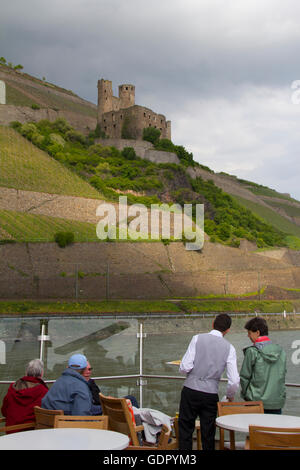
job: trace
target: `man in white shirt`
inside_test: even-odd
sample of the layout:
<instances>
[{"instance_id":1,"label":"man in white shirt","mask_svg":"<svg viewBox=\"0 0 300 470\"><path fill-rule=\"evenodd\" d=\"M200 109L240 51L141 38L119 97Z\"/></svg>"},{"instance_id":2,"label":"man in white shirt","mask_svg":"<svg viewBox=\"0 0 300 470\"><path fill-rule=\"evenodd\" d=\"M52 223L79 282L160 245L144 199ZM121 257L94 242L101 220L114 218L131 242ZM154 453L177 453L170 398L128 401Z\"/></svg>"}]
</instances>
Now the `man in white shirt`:
<instances>
[{"instance_id":1,"label":"man in white shirt","mask_svg":"<svg viewBox=\"0 0 300 470\"><path fill-rule=\"evenodd\" d=\"M215 319L213 323L213 330L208 333L195 335L192 339L180 365L179 371L187 376L181 393L181 397L179 415L179 448L182 450L192 450L192 437L195 426L195 420L199 417L200 423L202 446L203 450L213 450L215 447L215 421L217 414L218 390L221 377L225 369L227 371L228 383L226 391L226 396L229 401L233 401L236 392L239 386L239 376L235 349L224 337L229 331L231 324L231 319L229 315L225 314L219 314Z\"/></svg>"}]
</instances>

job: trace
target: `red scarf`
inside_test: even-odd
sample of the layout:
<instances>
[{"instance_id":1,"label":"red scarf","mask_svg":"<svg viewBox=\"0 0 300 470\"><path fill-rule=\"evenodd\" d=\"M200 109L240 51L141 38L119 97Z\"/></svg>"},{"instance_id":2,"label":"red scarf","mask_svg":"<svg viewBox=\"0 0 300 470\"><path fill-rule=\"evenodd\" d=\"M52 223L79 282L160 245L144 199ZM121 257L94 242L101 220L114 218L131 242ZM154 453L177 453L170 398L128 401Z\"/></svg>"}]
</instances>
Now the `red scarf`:
<instances>
[{"instance_id":1,"label":"red scarf","mask_svg":"<svg viewBox=\"0 0 300 470\"><path fill-rule=\"evenodd\" d=\"M270 340L268 336L261 336L254 342L259 342L270 341Z\"/></svg>"}]
</instances>

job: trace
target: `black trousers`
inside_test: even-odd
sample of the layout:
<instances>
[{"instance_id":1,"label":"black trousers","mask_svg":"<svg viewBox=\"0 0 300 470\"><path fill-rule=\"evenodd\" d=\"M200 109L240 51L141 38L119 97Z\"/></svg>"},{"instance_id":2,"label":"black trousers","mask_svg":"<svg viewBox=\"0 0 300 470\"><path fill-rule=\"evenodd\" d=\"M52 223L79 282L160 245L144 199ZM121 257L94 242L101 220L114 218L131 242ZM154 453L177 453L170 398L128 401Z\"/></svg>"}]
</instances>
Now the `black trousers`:
<instances>
[{"instance_id":1,"label":"black trousers","mask_svg":"<svg viewBox=\"0 0 300 470\"><path fill-rule=\"evenodd\" d=\"M199 416L200 420L201 438L203 450L215 450L215 435L216 429L215 422L217 415L217 410L218 394L215 394L198 391L183 387L181 394L181 398L179 412L179 450L192 450L192 437L195 427L195 421Z\"/></svg>"}]
</instances>

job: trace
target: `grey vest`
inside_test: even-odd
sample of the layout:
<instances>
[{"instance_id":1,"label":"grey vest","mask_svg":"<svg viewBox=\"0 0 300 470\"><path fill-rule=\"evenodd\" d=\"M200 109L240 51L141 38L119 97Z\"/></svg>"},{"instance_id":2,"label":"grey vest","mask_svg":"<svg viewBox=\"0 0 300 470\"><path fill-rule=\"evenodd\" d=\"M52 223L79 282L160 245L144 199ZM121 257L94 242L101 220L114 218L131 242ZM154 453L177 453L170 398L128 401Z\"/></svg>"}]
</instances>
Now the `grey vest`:
<instances>
[{"instance_id":1,"label":"grey vest","mask_svg":"<svg viewBox=\"0 0 300 470\"><path fill-rule=\"evenodd\" d=\"M206 333L207 334L199 334L196 343L196 349L193 369L188 373L184 385L186 387L195 390L210 393L218 393L218 388L220 379L226 367L226 364L230 349L230 343L222 337L221 337Z\"/></svg>"}]
</instances>

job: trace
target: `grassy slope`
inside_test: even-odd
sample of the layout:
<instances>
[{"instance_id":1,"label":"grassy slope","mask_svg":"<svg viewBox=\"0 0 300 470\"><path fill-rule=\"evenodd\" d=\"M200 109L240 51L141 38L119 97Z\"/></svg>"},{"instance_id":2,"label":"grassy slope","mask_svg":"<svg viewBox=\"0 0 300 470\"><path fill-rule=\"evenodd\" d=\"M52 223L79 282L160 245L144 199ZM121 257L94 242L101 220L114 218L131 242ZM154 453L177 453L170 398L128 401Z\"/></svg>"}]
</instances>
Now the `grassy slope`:
<instances>
[{"instance_id":1,"label":"grassy slope","mask_svg":"<svg viewBox=\"0 0 300 470\"><path fill-rule=\"evenodd\" d=\"M6 301L0 300L0 315L9 315L18 314L25 315L78 314L82 315L97 314L149 314L149 315L157 313L181 314L206 313L216 314L220 312L226 312L247 313L252 315L254 311L261 312L262 314L283 312L285 310L288 314L294 311L299 311L300 304L300 300L286 301L244 301L234 302L230 301L196 302L189 300L177 302L176 303L166 300L153 300L149 301L139 300L129 300L89 301L56 301L52 302L46 301L31 301L27 300L19 301Z\"/></svg>"},{"instance_id":2,"label":"grassy slope","mask_svg":"<svg viewBox=\"0 0 300 470\"><path fill-rule=\"evenodd\" d=\"M19 242L53 242L55 233L62 231L70 231L74 233L74 242L86 242L99 241L96 234L95 224L68 220L59 218L11 211L1 210L0 208L0 227L15 240ZM1 239L7 238L4 234Z\"/></svg>"},{"instance_id":3,"label":"grassy slope","mask_svg":"<svg viewBox=\"0 0 300 470\"><path fill-rule=\"evenodd\" d=\"M55 194L62 194L66 195L100 199L101 197L98 191L82 179L56 161L47 154L36 147L11 128L0 126L0 186L10 188Z\"/></svg>"},{"instance_id":4,"label":"grassy slope","mask_svg":"<svg viewBox=\"0 0 300 470\"><path fill-rule=\"evenodd\" d=\"M255 214L278 229L284 232L288 233L297 237L300 237L300 227L294 224L276 212L262 205L257 204L249 200L243 198L239 196L231 196L235 199L241 204L252 211Z\"/></svg>"},{"instance_id":5,"label":"grassy slope","mask_svg":"<svg viewBox=\"0 0 300 470\"><path fill-rule=\"evenodd\" d=\"M0 71L7 74L6 85L6 104L18 106L32 106L32 104L37 104L41 107L46 107L58 110L62 110L74 112L83 115L96 118L97 114L97 109L88 102L77 102L70 99L76 95L69 90L66 90L44 81L38 79L30 75L16 72L4 66L0 66ZM19 81L17 82L11 79L13 76L17 76ZM36 88L35 83L41 86Z\"/></svg>"}]
</instances>

